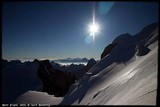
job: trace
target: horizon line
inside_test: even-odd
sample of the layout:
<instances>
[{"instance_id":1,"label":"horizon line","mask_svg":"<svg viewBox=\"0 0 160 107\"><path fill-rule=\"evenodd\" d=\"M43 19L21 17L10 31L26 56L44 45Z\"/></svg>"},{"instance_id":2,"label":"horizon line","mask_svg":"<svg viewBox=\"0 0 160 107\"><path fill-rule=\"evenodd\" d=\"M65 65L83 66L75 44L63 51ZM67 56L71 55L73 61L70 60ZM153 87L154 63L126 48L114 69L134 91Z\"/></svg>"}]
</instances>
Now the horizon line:
<instances>
[{"instance_id":1,"label":"horizon line","mask_svg":"<svg viewBox=\"0 0 160 107\"><path fill-rule=\"evenodd\" d=\"M34 61L35 59L40 60L48 60L46 59L51 60L57 60L62 59L73 58L71 59L78 58L82 59L85 58L90 59L94 57L87 58L89 57L67 57L65 58L12 58L10 59L2 58L2 60L7 60L9 62L15 60L20 60L22 62L30 61ZM95 60L99 60L101 58L94 58Z\"/></svg>"}]
</instances>

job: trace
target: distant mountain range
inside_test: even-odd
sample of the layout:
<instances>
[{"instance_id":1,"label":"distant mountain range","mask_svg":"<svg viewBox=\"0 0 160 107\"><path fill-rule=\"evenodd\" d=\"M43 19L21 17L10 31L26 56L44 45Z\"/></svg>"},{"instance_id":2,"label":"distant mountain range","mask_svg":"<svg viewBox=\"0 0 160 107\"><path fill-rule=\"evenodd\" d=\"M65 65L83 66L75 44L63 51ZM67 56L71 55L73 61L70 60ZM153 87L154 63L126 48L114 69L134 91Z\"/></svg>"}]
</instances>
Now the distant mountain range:
<instances>
[{"instance_id":1,"label":"distant mountain range","mask_svg":"<svg viewBox=\"0 0 160 107\"><path fill-rule=\"evenodd\" d=\"M65 58L63 59L59 59L53 60L51 61L58 62L88 62L90 60L87 58Z\"/></svg>"},{"instance_id":2,"label":"distant mountain range","mask_svg":"<svg viewBox=\"0 0 160 107\"><path fill-rule=\"evenodd\" d=\"M58 62L63 63L76 62L82 62L86 63L91 59L89 58L62 58L64 59L60 59L50 60L51 63L53 61L57 63ZM34 61L34 59L30 60L32 61L29 60L23 61L19 59L19 60L16 59L15 61L14 59L9 61L4 59L2 59L4 64L9 63L15 63L13 64L21 63L25 63Z\"/></svg>"}]
</instances>

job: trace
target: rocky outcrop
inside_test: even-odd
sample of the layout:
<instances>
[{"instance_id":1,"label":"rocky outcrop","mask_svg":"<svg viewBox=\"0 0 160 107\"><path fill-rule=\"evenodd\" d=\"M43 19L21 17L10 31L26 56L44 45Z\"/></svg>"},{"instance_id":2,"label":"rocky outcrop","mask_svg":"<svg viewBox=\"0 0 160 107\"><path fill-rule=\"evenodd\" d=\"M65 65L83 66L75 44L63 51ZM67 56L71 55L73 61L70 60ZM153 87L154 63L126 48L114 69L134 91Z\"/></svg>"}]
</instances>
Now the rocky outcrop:
<instances>
[{"instance_id":1,"label":"rocky outcrop","mask_svg":"<svg viewBox=\"0 0 160 107\"><path fill-rule=\"evenodd\" d=\"M159 27L159 23L155 23L151 24L143 28L140 32L133 36L138 40L141 40L152 37L154 34L154 32L158 32Z\"/></svg>"},{"instance_id":2,"label":"rocky outcrop","mask_svg":"<svg viewBox=\"0 0 160 107\"><path fill-rule=\"evenodd\" d=\"M147 26L134 36L137 42L138 42L136 48L137 52L136 55L138 56L142 56L147 54L151 51L148 47L149 45L157 41L158 37L158 31L159 27L158 23L155 23L151 24Z\"/></svg>"},{"instance_id":3,"label":"rocky outcrop","mask_svg":"<svg viewBox=\"0 0 160 107\"><path fill-rule=\"evenodd\" d=\"M159 26L158 23L155 23L151 24L147 26L138 33L134 35L133 36L128 33L127 33L120 35L113 40L113 42L106 47L101 55L101 59L110 54L110 53L115 46L117 47L115 48L121 48L121 51L123 51L125 47L127 48L128 46L128 50L133 49L135 49L135 53L137 50L137 56L142 56L148 54L150 52L150 48L149 50L148 45L156 41L158 37L158 35L156 35L156 31L157 33L158 31ZM129 45L133 46L129 49ZM120 52L119 53L120 55Z\"/></svg>"},{"instance_id":4,"label":"rocky outcrop","mask_svg":"<svg viewBox=\"0 0 160 107\"><path fill-rule=\"evenodd\" d=\"M101 55L101 59L108 55L111 51L116 45L117 44L111 44L113 43L110 44L106 47Z\"/></svg>"},{"instance_id":5,"label":"rocky outcrop","mask_svg":"<svg viewBox=\"0 0 160 107\"><path fill-rule=\"evenodd\" d=\"M84 77L83 76L90 68L94 66L97 62L95 59L91 58L88 62L86 66L79 70L75 72L75 75L77 79L82 78L80 77Z\"/></svg>"},{"instance_id":6,"label":"rocky outcrop","mask_svg":"<svg viewBox=\"0 0 160 107\"><path fill-rule=\"evenodd\" d=\"M124 45L122 46L127 45L133 42L134 41L134 37L130 34L128 33L124 33L126 34L122 34L116 37L112 42L112 44L113 44Z\"/></svg>"},{"instance_id":7,"label":"rocky outcrop","mask_svg":"<svg viewBox=\"0 0 160 107\"><path fill-rule=\"evenodd\" d=\"M137 44L136 48L137 52L136 55L138 56L142 56L147 54L151 51L150 50L147 46L146 47L144 43L140 42L141 43Z\"/></svg>"},{"instance_id":8,"label":"rocky outcrop","mask_svg":"<svg viewBox=\"0 0 160 107\"><path fill-rule=\"evenodd\" d=\"M70 87L70 85L71 85L75 82L75 78L76 79L74 75L68 72L63 72L59 70L54 69L49 61L49 60L40 61L36 60L37 61L38 61L40 66L39 67L38 72L37 70L38 75L41 79L43 83L43 89L42 91L55 96L56 97L63 97L68 91Z\"/></svg>"}]
</instances>

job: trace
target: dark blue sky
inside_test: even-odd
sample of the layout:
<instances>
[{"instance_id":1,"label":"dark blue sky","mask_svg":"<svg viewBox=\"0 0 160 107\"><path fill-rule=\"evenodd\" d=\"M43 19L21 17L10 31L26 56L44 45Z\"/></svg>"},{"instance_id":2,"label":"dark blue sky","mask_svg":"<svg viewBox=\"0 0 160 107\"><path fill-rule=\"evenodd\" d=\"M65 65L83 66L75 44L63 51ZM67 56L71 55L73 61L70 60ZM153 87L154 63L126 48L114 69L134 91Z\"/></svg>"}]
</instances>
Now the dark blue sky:
<instances>
[{"instance_id":1,"label":"dark blue sky","mask_svg":"<svg viewBox=\"0 0 160 107\"><path fill-rule=\"evenodd\" d=\"M2 19L2 58L7 59L30 59L34 58L43 59L48 58L50 59L57 58L78 57L99 58L104 48L115 39L118 35L125 33L129 33L133 35L139 32L142 28L151 23L158 22L159 17L158 11L159 5L155 2L116 2L111 4L110 2L100 4L98 1L95 5L96 22L99 23L100 29L99 33L95 36L95 42L86 42L88 35L89 37L87 25L92 22L93 2L3 2Z\"/></svg>"}]
</instances>

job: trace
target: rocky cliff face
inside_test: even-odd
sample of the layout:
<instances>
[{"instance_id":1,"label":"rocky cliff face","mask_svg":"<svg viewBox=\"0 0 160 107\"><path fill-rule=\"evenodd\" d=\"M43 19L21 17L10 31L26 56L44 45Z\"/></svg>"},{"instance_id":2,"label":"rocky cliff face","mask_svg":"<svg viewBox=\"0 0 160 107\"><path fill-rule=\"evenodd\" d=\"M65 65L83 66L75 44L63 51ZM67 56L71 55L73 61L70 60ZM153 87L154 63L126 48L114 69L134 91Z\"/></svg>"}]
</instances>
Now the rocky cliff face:
<instances>
[{"instance_id":1,"label":"rocky cliff face","mask_svg":"<svg viewBox=\"0 0 160 107\"><path fill-rule=\"evenodd\" d=\"M2 93L2 102L5 103L12 103L14 99L21 95L22 94L27 91L32 90L40 91L41 90L41 86L42 82L41 81L37 75L38 63L36 62L21 63L21 61L17 60L8 61L4 60L2 60Z\"/></svg>"},{"instance_id":2,"label":"rocky cliff face","mask_svg":"<svg viewBox=\"0 0 160 107\"><path fill-rule=\"evenodd\" d=\"M38 75L41 79L43 83L43 89L42 91L55 96L58 97L62 97L68 92L70 85L74 83L76 78L75 77L74 75L69 72L63 72L59 70L54 69L49 61L50 60L38 61L37 59L37 61L39 64L40 65L38 71L37 70Z\"/></svg>"}]
</instances>

